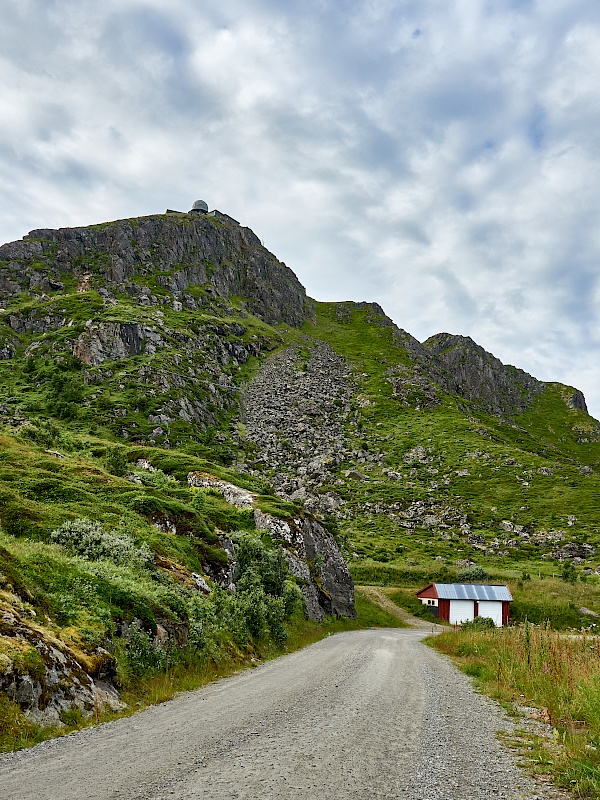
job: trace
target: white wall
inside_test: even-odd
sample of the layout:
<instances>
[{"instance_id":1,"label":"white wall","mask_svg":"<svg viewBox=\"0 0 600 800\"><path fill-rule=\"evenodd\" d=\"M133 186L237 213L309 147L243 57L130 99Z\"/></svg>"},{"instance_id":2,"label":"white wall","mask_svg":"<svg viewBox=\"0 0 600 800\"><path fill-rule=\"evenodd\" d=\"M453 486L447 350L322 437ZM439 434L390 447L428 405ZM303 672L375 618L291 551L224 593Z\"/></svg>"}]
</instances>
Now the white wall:
<instances>
[{"instance_id":1,"label":"white wall","mask_svg":"<svg viewBox=\"0 0 600 800\"><path fill-rule=\"evenodd\" d=\"M493 619L496 626L498 627L502 627L502 602L494 601L480 601L478 613L479 617L488 617Z\"/></svg>"},{"instance_id":2,"label":"white wall","mask_svg":"<svg viewBox=\"0 0 600 800\"><path fill-rule=\"evenodd\" d=\"M474 601L470 600L454 600L450 600L450 624L457 624L474 619Z\"/></svg>"}]
</instances>

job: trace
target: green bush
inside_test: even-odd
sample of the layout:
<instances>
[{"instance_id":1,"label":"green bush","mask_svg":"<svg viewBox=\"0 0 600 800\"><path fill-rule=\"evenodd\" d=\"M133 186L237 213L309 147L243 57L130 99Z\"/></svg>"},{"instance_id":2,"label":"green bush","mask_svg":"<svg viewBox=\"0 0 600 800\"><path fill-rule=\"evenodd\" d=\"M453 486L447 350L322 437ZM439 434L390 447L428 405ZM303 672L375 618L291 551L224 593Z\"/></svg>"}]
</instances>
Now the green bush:
<instances>
[{"instance_id":1,"label":"green bush","mask_svg":"<svg viewBox=\"0 0 600 800\"><path fill-rule=\"evenodd\" d=\"M92 561L103 559L126 566L147 567L153 560L152 553L146 544L137 545L129 534L116 531L107 532L99 523L86 518L80 518L73 521L64 523L61 527L51 532L51 540L65 548L70 553L81 556Z\"/></svg>"},{"instance_id":2,"label":"green bush","mask_svg":"<svg viewBox=\"0 0 600 800\"><path fill-rule=\"evenodd\" d=\"M33 420L26 424L19 431L19 435L23 438L33 442L45 448L51 447L57 440L60 434L60 430L57 425L50 421Z\"/></svg>"},{"instance_id":3,"label":"green bush","mask_svg":"<svg viewBox=\"0 0 600 800\"><path fill-rule=\"evenodd\" d=\"M108 449L107 450L104 459L104 466L108 472L118 477L124 476L128 471L128 463L125 449L121 447L113 447Z\"/></svg>"},{"instance_id":4,"label":"green bush","mask_svg":"<svg viewBox=\"0 0 600 800\"><path fill-rule=\"evenodd\" d=\"M126 657L131 674L135 677L139 677L163 670L169 665L169 654L168 649L160 647L154 645L151 635L145 631L139 622L133 622L128 633L128 639L126 647Z\"/></svg>"},{"instance_id":5,"label":"green bush","mask_svg":"<svg viewBox=\"0 0 600 800\"><path fill-rule=\"evenodd\" d=\"M489 575L483 567L475 565L457 572L457 582L483 581L489 578Z\"/></svg>"},{"instance_id":6,"label":"green bush","mask_svg":"<svg viewBox=\"0 0 600 800\"><path fill-rule=\"evenodd\" d=\"M476 617L472 620L466 621L461 624L461 628L467 630L485 630L492 629L496 627L495 623L493 619L488 617Z\"/></svg>"},{"instance_id":7,"label":"green bush","mask_svg":"<svg viewBox=\"0 0 600 800\"><path fill-rule=\"evenodd\" d=\"M285 616L288 619L304 611L304 597L300 588L293 580L286 579L284 583L282 596L284 604Z\"/></svg>"},{"instance_id":8,"label":"green bush","mask_svg":"<svg viewBox=\"0 0 600 800\"><path fill-rule=\"evenodd\" d=\"M236 555L240 579L238 583L243 580L247 571L251 571L257 575L262 586L267 594L278 596L282 595L285 581L289 574L289 570L281 547L268 548L258 536L244 535L237 534Z\"/></svg>"}]
</instances>

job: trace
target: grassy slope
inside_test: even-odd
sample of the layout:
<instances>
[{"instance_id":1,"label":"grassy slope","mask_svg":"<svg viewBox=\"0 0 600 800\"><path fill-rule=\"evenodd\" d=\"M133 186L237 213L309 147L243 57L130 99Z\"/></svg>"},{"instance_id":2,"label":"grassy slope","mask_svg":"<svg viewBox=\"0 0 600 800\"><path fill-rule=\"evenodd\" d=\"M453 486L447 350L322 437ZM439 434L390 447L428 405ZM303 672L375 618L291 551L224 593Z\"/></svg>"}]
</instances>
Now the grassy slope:
<instances>
[{"instance_id":1,"label":"grassy slope","mask_svg":"<svg viewBox=\"0 0 600 800\"><path fill-rule=\"evenodd\" d=\"M600 481L596 472L582 475L581 466L596 466L600 463L600 445L597 440L597 423L581 411L568 409L563 399L567 388L554 383L535 401L530 409L507 424L474 408L464 411L465 403L448 394L434 409L406 408L395 399L385 373L389 366L410 361L407 352L393 341L392 328L376 325L366 309L352 309L349 320L339 321L336 314L337 303L317 303L317 324L306 323L304 331L329 343L352 362L364 396L371 403L360 409L363 445L386 453L384 465L403 473L403 481L389 481L377 465L370 470L369 480L338 489L352 508L363 502L403 503L403 507L418 500L432 506L446 504L466 514L473 533L489 543L498 536L503 519L541 531L564 529L572 539L600 545L597 510ZM551 573L561 568L540 558L551 547L524 541L505 556L485 557L459 534L448 541L422 528L409 533L386 514L358 513L342 525L359 555L392 565L416 564L433 568L435 555L444 558L450 563L461 557L504 568L514 567ZM404 456L420 444L432 459L427 465L405 463ZM540 467L552 468L553 476L538 473ZM578 517L573 527L568 525L569 514ZM459 477L458 472L467 469L468 475Z\"/></svg>"}]
</instances>

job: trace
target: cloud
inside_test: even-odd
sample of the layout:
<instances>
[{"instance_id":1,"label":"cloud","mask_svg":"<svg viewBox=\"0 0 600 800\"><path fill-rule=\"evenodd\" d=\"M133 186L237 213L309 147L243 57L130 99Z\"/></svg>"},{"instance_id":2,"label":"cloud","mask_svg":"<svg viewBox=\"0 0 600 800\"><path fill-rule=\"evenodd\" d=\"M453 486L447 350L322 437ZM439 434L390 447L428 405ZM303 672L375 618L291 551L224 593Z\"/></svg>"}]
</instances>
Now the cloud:
<instances>
[{"instance_id":1,"label":"cloud","mask_svg":"<svg viewBox=\"0 0 600 800\"><path fill-rule=\"evenodd\" d=\"M223 0L199 4L190 0L110 0L98 5L65 0L24 0L0 6L0 77L2 85L0 144L0 240L12 240L35 227L74 225L189 206L200 197L254 228L265 244L294 269L312 296L322 299L376 300L403 327L423 340L440 329L469 335L497 356L545 378L580 384L593 411L600 416L600 378L590 366L599 356L599 311L600 111L596 75L600 67L600 7L595 0L563 0L542 4L524 1L356 0L342 5L331 0Z\"/></svg>"}]
</instances>

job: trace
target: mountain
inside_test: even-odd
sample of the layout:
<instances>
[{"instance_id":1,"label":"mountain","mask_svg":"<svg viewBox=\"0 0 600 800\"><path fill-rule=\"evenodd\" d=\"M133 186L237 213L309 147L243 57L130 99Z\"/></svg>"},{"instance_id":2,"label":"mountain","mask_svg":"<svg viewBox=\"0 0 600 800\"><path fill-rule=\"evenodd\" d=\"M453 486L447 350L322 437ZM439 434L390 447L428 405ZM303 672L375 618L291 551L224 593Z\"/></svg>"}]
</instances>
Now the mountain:
<instances>
[{"instance_id":1,"label":"mountain","mask_svg":"<svg viewBox=\"0 0 600 800\"><path fill-rule=\"evenodd\" d=\"M421 343L396 325L376 303L313 302L292 272L263 247L255 234L225 216L176 212L71 229L37 230L0 248L0 418L3 447L0 457L0 688L36 721L56 721L75 704L87 714L97 701L119 703L116 688L192 650L206 659L220 647L231 653L285 640L302 604L307 616L319 621L326 613L355 616L350 570L356 579L394 583L409 571L414 579L451 578L468 565L551 573L571 562L581 575L596 570L600 425L587 414L583 393L572 387L542 382L515 367L505 365L469 338L442 332Z\"/></svg>"}]
</instances>

